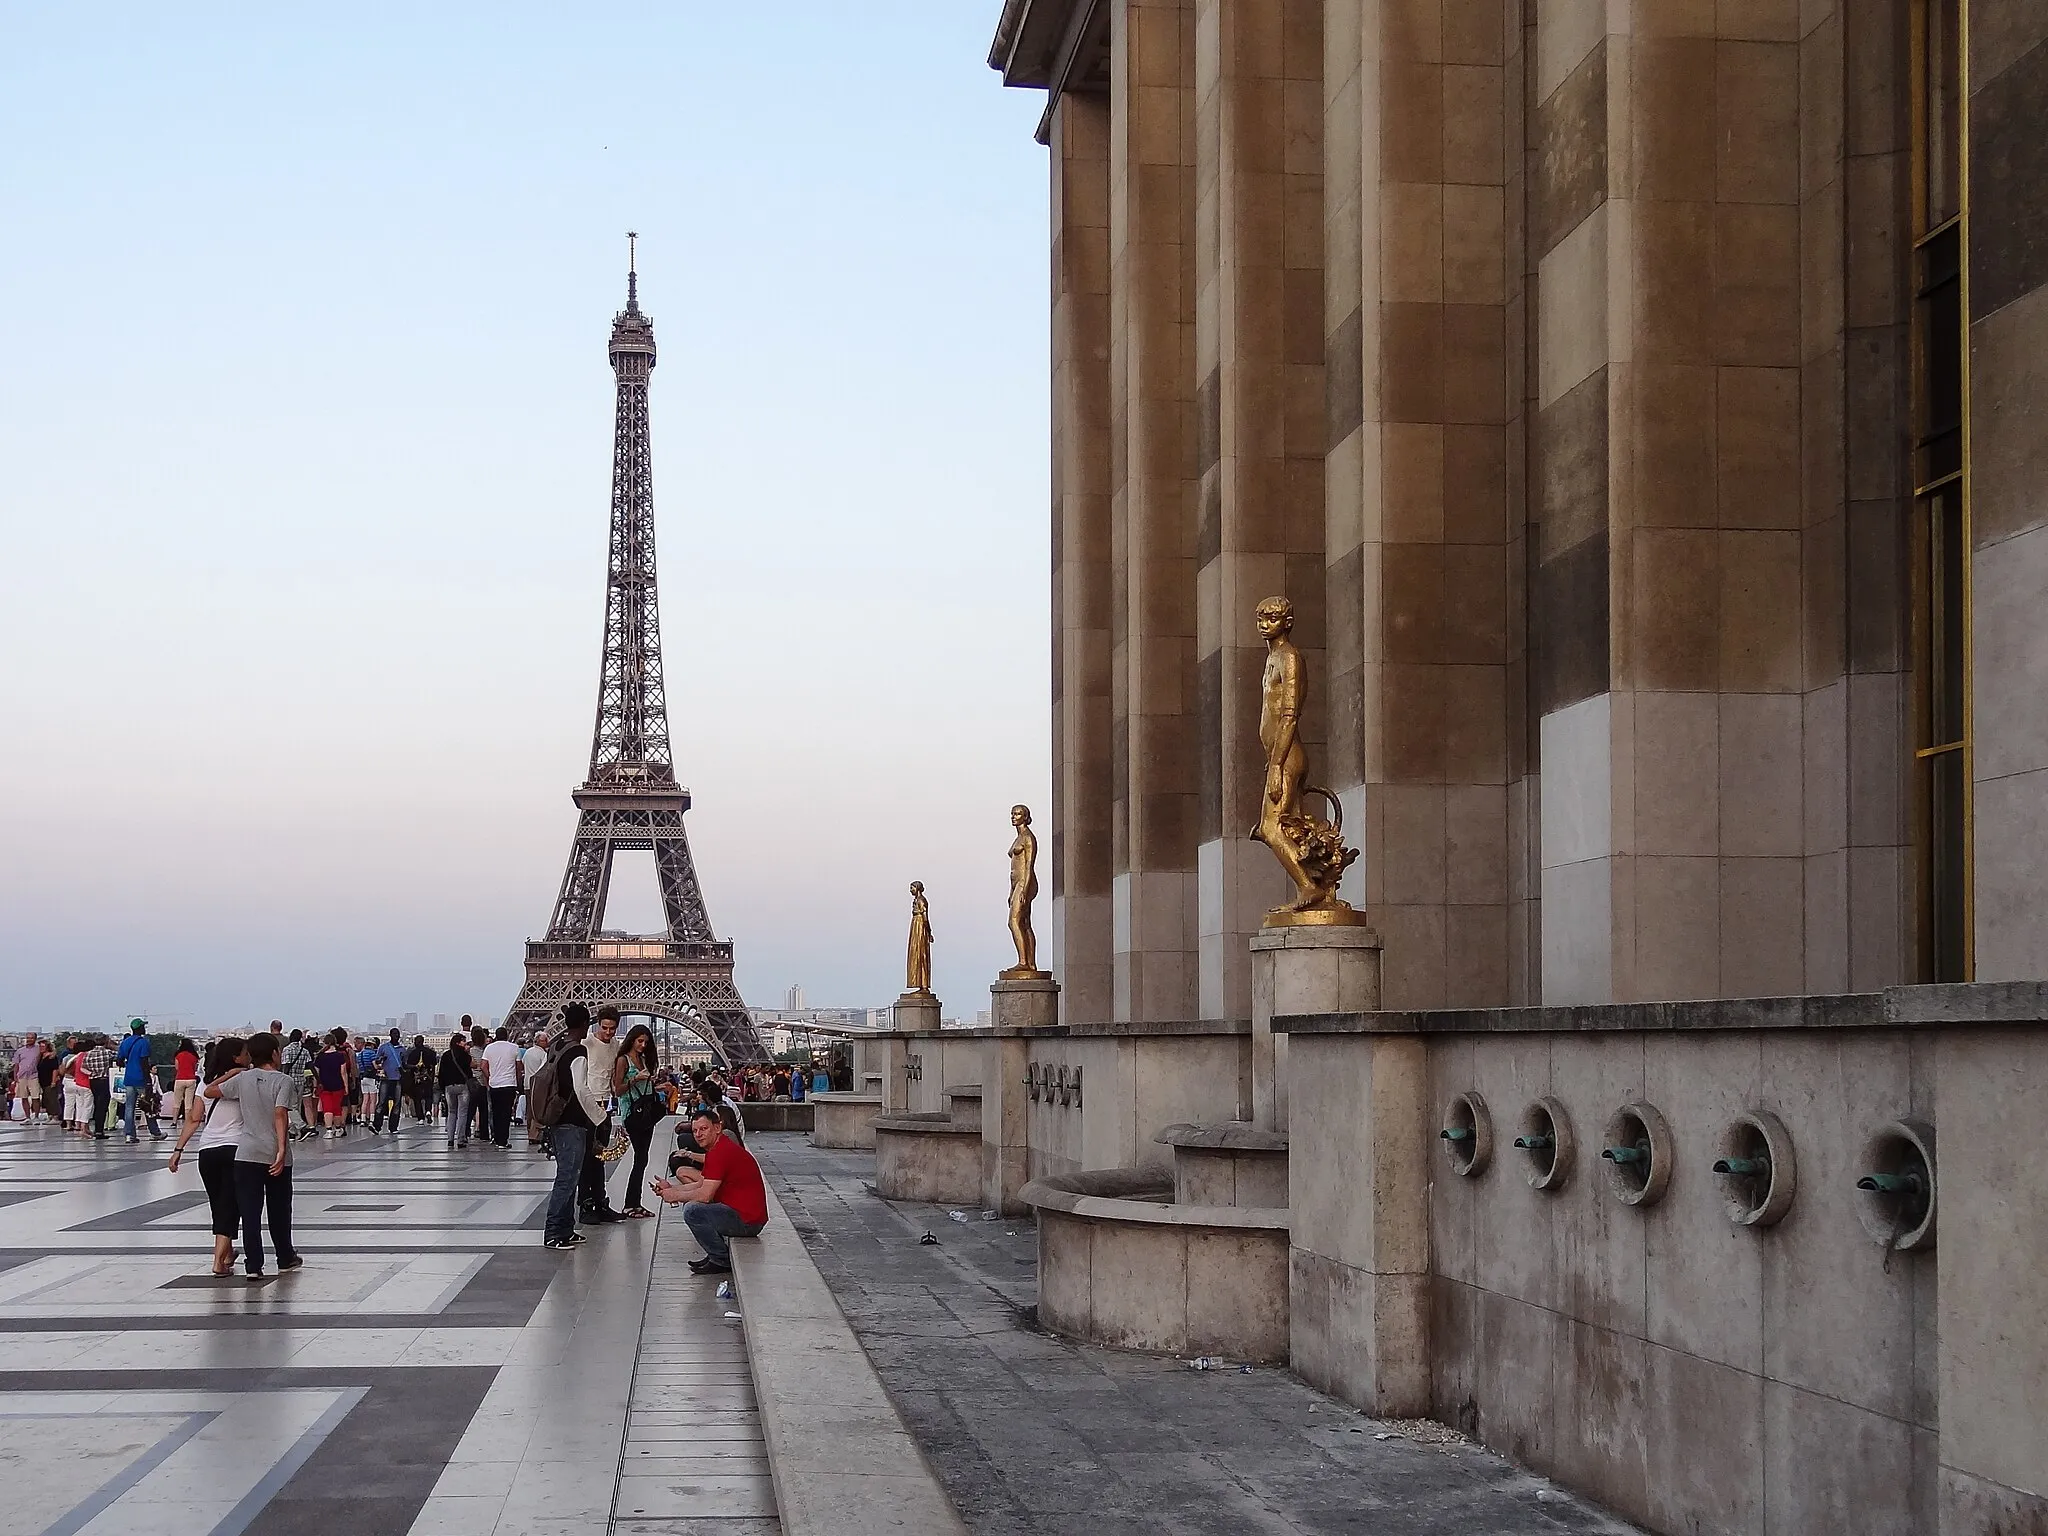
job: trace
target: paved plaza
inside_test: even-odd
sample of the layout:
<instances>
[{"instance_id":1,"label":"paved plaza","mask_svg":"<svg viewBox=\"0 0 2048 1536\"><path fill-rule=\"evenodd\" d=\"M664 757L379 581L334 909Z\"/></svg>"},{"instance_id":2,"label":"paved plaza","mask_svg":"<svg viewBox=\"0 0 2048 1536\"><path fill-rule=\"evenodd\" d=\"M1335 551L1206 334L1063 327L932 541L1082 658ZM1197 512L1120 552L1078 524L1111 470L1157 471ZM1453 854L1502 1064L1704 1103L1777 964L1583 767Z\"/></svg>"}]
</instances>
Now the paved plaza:
<instances>
[{"instance_id":1,"label":"paved plaza","mask_svg":"<svg viewBox=\"0 0 2048 1536\"><path fill-rule=\"evenodd\" d=\"M1190 1369L1186 1361L1070 1344L1034 1325L1036 1238L1030 1222L982 1221L978 1211L884 1201L872 1194L873 1154L815 1149L795 1135L750 1142L898 1409L934 1464L963 1519L978 1536L1056 1536L1060 1533L1369 1533L1373 1536L1557 1536L1565 1532L1620 1536L1633 1531L1546 1482L1434 1427L1383 1425L1277 1369Z\"/></svg>"},{"instance_id":2,"label":"paved plaza","mask_svg":"<svg viewBox=\"0 0 2048 1536\"><path fill-rule=\"evenodd\" d=\"M0 1536L296 1536L567 1536L609 1531L624 1536L762 1536L780 1529L738 1307L684 1267L697 1250L678 1219L595 1227L579 1253L545 1251L539 1233L551 1164L517 1147L448 1150L427 1127L296 1148L296 1226L305 1269L260 1283L210 1276L207 1210L195 1169L167 1173L161 1149L10 1127L0 1134L0 1395ZM1070 1345L1035 1328L1032 1227L874 1197L871 1156L815 1150L801 1134L751 1139L789 1218L970 1530L980 1533L1140 1532L1617 1533L1628 1529L1467 1443L1371 1421L1276 1369L1191 1371L1184 1361Z\"/></svg>"},{"instance_id":3,"label":"paved plaza","mask_svg":"<svg viewBox=\"0 0 2048 1536\"><path fill-rule=\"evenodd\" d=\"M161 1145L129 1146L10 1126L0 1130L0 1487L0 1536L360 1536L411 1531L416 1536L676 1536L706 1530L748 1536L779 1530L740 1328L709 1282L686 1272L696 1248L678 1219L595 1227L578 1253L543 1250L541 1225L552 1164L518 1147L446 1149L432 1128L297 1144L295 1225L305 1269L256 1284L211 1276L207 1209L194 1161L169 1174Z\"/></svg>"}]
</instances>

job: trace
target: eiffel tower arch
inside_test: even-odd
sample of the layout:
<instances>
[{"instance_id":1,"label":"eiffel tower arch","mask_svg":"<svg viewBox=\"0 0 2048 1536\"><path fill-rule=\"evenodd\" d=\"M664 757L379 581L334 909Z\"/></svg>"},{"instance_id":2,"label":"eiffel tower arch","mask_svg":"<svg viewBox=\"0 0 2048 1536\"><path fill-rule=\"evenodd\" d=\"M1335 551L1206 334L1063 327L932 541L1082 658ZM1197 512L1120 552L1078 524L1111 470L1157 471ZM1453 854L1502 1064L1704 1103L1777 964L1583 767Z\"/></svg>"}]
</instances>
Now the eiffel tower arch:
<instances>
[{"instance_id":1,"label":"eiffel tower arch","mask_svg":"<svg viewBox=\"0 0 2048 1536\"><path fill-rule=\"evenodd\" d=\"M692 800L674 773L661 660L647 386L656 357L652 323L637 304L637 267L629 260L628 299L612 325L609 352L616 379L615 435L605 629L590 771L573 796L580 816L546 938L526 943L525 982L506 1019L516 1035L547 1025L571 1001L669 1020L695 1032L729 1065L765 1062L769 1056L733 980L733 945L713 933L683 822ZM601 929L615 855L622 851L652 851L664 911L665 933L646 936L615 935Z\"/></svg>"}]
</instances>

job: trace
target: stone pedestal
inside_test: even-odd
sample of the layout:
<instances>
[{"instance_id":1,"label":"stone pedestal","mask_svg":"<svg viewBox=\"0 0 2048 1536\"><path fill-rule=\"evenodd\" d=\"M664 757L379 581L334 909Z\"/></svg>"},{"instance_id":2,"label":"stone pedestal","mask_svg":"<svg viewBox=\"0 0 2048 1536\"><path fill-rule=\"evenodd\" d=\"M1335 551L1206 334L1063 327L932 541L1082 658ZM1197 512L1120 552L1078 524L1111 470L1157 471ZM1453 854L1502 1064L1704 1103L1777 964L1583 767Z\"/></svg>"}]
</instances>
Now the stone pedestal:
<instances>
[{"instance_id":1,"label":"stone pedestal","mask_svg":"<svg viewBox=\"0 0 2048 1536\"><path fill-rule=\"evenodd\" d=\"M1006 1032L1052 1028L1059 1023L1059 984L1048 978L999 980L991 985L991 1038L986 1041L981 1090L983 1205L1010 1218L1030 1214L1018 1195L1028 1180L1026 1076L1031 1038Z\"/></svg>"},{"instance_id":2,"label":"stone pedestal","mask_svg":"<svg viewBox=\"0 0 2048 1536\"><path fill-rule=\"evenodd\" d=\"M906 992L899 996L891 1011L894 1034L884 1039L882 1095L885 1113L909 1112L918 1108L919 1086L909 1076L910 1056L924 1054L921 1048L915 1050L901 1037L904 1031L935 1032L940 1028L940 1001L930 992Z\"/></svg>"},{"instance_id":3,"label":"stone pedestal","mask_svg":"<svg viewBox=\"0 0 2048 1536\"><path fill-rule=\"evenodd\" d=\"M1381 940L1372 928L1361 926L1264 927L1252 936L1252 1029L1253 1123L1266 1130L1287 1130L1286 1037L1274 1035L1271 1025L1275 1015L1347 1013L1378 1010L1381 997Z\"/></svg>"},{"instance_id":4,"label":"stone pedestal","mask_svg":"<svg viewBox=\"0 0 2048 1536\"><path fill-rule=\"evenodd\" d=\"M941 1026L941 1003L934 994L927 992L907 992L900 995L893 1007L892 1014L894 1028L899 1031L937 1031Z\"/></svg>"}]
</instances>

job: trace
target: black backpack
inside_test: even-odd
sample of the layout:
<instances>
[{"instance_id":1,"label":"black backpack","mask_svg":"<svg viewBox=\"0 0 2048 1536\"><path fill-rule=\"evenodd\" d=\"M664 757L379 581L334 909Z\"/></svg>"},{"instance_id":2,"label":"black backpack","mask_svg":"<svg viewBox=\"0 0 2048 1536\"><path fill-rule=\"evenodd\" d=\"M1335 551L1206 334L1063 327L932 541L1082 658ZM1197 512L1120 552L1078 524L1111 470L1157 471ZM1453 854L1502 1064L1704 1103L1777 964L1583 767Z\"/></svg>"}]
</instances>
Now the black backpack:
<instances>
[{"instance_id":1,"label":"black backpack","mask_svg":"<svg viewBox=\"0 0 2048 1536\"><path fill-rule=\"evenodd\" d=\"M561 1063L567 1052L565 1048L552 1054L534 1073L527 1086L529 1122L538 1128L547 1129L558 1125L566 1112L573 1088L570 1074L561 1070Z\"/></svg>"}]
</instances>

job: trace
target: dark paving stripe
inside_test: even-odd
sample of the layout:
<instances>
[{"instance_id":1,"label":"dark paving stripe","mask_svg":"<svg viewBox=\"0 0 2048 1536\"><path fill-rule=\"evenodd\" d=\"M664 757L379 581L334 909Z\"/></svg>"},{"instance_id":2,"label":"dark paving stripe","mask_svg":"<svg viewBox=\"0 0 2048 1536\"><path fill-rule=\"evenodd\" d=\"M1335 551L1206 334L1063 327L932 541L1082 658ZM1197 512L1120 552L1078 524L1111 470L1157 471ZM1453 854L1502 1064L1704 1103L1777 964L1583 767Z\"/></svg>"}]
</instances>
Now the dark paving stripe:
<instances>
[{"instance_id":1,"label":"dark paving stripe","mask_svg":"<svg viewBox=\"0 0 2048 1536\"><path fill-rule=\"evenodd\" d=\"M502 1250L493 1255L434 1321L447 1326L526 1326L551 1282L561 1273L561 1255L542 1248Z\"/></svg>"},{"instance_id":2,"label":"dark paving stripe","mask_svg":"<svg viewBox=\"0 0 2048 1536\"><path fill-rule=\"evenodd\" d=\"M208 1198L202 1189L168 1196L101 1217L70 1225L62 1230L74 1232L130 1232L144 1229L156 1222L206 1205Z\"/></svg>"},{"instance_id":3,"label":"dark paving stripe","mask_svg":"<svg viewBox=\"0 0 2048 1536\"><path fill-rule=\"evenodd\" d=\"M553 1279L560 1273L561 1256L537 1246L496 1251L439 1313L226 1313L209 1316L138 1316L122 1318L121 1326L128 1331L225 1331L293 1327L347 1328L525 1327ZM8 1332L86 1332L102 1325L95 1319L74 1314L0 1319L0 1336ZM159 1289L217 1289L243 1294L273 1291L277 1277L270 1286L251 1288L240 1277L226 1278L198 1272L168 1280ZM0 1270L32 1261L39 1253L0 1255Z\"/></svg>"},{"instance_id":4,"label":"dark paving stripe","mask_svg":"<svg viewBox=\"0 0 2048 1536\"><path fill-rule=\"evenodd\" d=\"M426 1501L495 1376L496 1367L432 1367L380 1371L370 1378L370 1390L248 1526L249 1536L404 1536Z\"/></svg>"}]
</instances>

